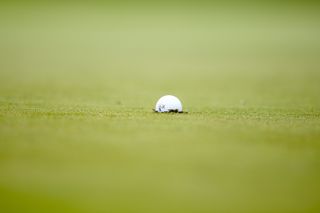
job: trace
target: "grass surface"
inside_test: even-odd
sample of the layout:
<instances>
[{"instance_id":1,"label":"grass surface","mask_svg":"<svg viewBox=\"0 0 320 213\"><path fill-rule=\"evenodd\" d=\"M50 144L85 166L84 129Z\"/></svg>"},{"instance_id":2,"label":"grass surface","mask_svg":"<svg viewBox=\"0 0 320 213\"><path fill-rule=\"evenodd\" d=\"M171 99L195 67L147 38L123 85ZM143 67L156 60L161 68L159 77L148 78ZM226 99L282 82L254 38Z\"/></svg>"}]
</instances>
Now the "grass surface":
<instances>
[{"instance_id":1,"label":"grass surface","mask_svg":"<svg viewBox=\"0 0 320 213\"><path fill-rule=\"evenodd\" d=\"M0 203L3 212L229 212L320 212L320 64L320 33L318 8L313 6L240 8L222 7L170 8L160 7L78 6L56 4L37 6L2 5L0 15ZM159 114L151 112L157 99L166 94L173 94L181 99L188 114Z\"/></svg>"}]
</instances>

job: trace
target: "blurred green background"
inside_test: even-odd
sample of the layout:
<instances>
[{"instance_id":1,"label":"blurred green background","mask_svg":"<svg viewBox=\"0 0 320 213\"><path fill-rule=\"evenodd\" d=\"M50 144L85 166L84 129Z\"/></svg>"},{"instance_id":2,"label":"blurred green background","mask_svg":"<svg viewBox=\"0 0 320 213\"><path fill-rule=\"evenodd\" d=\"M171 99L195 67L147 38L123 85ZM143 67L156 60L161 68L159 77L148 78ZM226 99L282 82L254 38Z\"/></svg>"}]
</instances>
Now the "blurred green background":
<instances>
[{"instance_id":1,"label":"blurred green background","mask_svg":"<svg viewBox=\"0 0 320 213\"><path fill-rule=\"evenodd\" d=\"M257 2L245 1L212 2L208 1L126 2L36 2L0 2L0 212L184 212L320 212L320 204L320 11L319 3L310 1ZM159 97L168 94L176 95L182 102L187 114L156 114L151 111Z\"/></svg>"}]
</instances>

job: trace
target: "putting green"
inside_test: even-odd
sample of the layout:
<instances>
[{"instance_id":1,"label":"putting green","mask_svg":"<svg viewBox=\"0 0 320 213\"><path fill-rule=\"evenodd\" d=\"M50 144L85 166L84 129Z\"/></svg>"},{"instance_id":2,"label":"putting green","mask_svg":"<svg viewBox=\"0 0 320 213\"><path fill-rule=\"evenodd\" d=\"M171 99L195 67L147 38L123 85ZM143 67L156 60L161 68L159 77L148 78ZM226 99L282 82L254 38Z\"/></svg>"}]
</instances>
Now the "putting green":
<instances>
[{"instance_id":1,"label":"putting green","mask_svg":"<svg viewBox=\"0 0 320 213\"><path fill-rule=\"evenodd\" d=\"M3 4L0 8L0 205L3 212L175 212L247 212L320 212L320 83L319 61L320 49L320 14L317 6L296 3L290 6L282 5L231 6L227 5L188 5L184 7L159 5L92 5L61 3L55 5L30 3L26 4ZM152 109L159 98L167 94L177 95L188 113L176 114L153 113Z\"/></svg>"}]
</instances>

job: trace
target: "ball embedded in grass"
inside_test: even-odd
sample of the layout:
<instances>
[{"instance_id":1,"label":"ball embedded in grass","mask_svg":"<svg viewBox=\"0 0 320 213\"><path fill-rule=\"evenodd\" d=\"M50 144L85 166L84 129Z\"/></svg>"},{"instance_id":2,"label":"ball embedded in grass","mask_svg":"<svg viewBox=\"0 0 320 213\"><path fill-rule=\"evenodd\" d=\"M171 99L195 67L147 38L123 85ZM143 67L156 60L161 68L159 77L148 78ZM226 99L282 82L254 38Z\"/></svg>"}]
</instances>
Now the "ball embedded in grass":
<instances>
[{"instance_id":1,"label":"ball embedded in grass","mask_svg":"<svg viewBox=\"0 0 320 213\"><path fill-rule=\"evenodd\" d=\"M170 95L166 95L162 97L157 101L154 111L156 112L165 113L171 112L180 113L184 112L182 110L182 106L181 102L177 97Z\"/></svg>"}]
</instances>

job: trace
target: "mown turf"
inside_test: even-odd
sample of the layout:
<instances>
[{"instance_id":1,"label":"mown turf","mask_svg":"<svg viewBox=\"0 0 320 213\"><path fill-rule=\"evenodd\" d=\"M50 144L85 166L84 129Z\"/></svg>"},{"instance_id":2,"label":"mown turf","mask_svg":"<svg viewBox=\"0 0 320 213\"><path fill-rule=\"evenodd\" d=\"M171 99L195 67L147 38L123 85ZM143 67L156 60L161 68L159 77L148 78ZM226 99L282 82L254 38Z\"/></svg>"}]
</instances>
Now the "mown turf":
<instances>
[{"instance_id":1,"label":"mown turf","mask_svg":"<svg viewBox=\"0 0 320 213\"><path fill-rule=\"evenodd\" d=\"M0 212L175 212L320 212L320 67L319 63L320 47L319 13L317 7L297 4L293 7L256 5L256 8L223 6L217 7L182 7L122 6L57 4L37 6L2 5L0 15ZM158 97L166 94L178 95L187 114L161 114L151 112Z\"/></svg>"}]
</instances>

